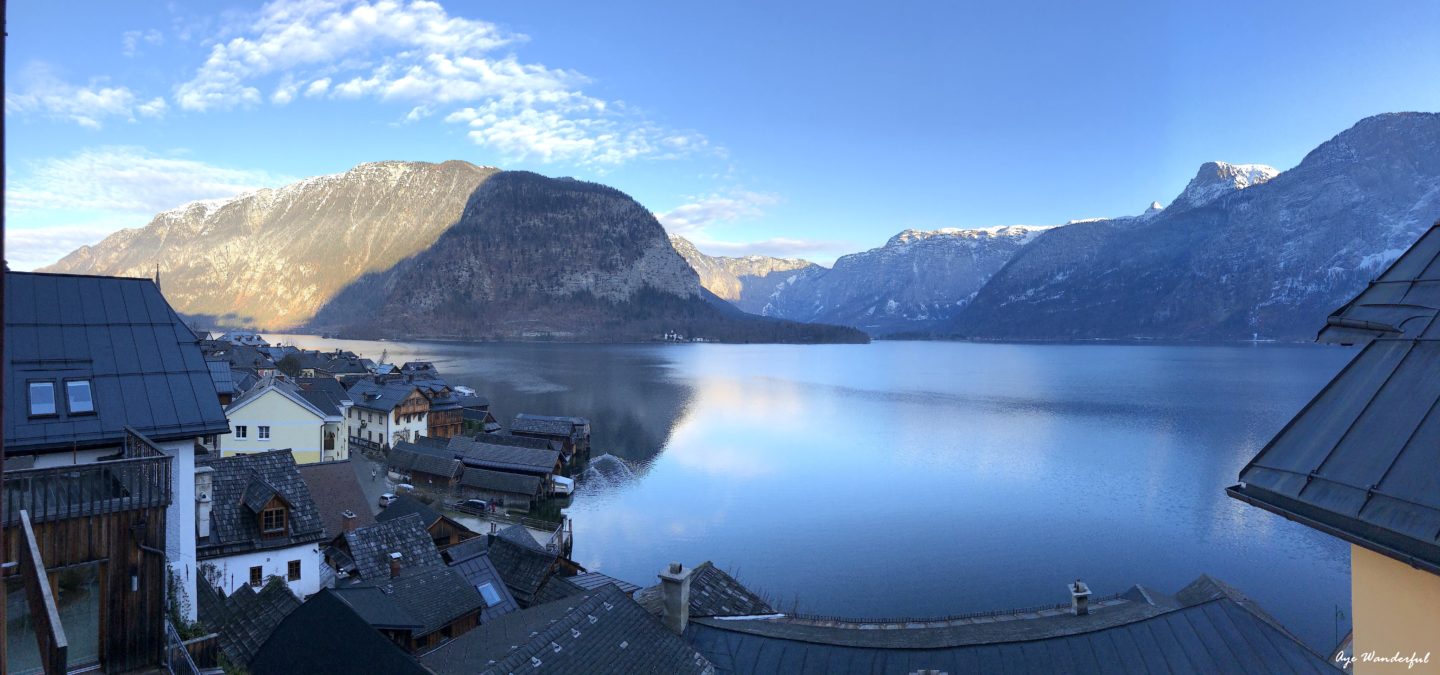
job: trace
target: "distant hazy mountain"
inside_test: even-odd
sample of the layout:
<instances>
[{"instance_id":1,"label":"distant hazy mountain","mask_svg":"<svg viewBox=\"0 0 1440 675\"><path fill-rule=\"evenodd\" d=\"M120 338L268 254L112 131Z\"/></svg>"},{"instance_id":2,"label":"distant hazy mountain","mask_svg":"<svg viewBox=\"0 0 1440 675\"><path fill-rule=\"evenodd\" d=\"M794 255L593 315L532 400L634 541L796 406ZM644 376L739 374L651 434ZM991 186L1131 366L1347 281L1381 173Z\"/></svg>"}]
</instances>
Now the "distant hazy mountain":
<instances>
[{"instance_id":1,"label":"distant hazy mountain","mask_svg":"<svg viewBox=\"0 0 1440 675\"><path fill-rule=\"evenodd\" d=\"M144 228L120 231L94 246L83 247L41 271L150 277L159 265L164 293L177 310L186 314L225 317L225 323L277 329L295 327L308 321L319 307L360 274L386 269L431 245L458 217L476 186L499 170L458 161L439 164L394 161L362 164L344 173L310 178L275 190L265 189L222 200L191 203L158 215Z\"/></svg>"},{"instance_id":2,"label":"distant hazy mountain","mask_svg":"<svg viewBox=\"0 0 1440 675\"><path fill-rule=\"evenodd\" d=\"M701 252L689 241L679 235L670 235L670 242L675 249L697 273L702 285L721 299L728 301L747 312L762 315L764 307L779 287L816 274L824 272L824 268L805 260L752 255L743 257L710 256Z\"/></svg>"},{"instance_id":3,"label":"distant hazy mountain","mask_svg":"<svg viewBox=\"0 0 1440 675\"><path fill-rule=\"evenodd\" d=\"M355 336L398 337L651 339L665 332L729 341L863 341L865 336L852 329L798 324L744 315L703 291L695 274L670 245L652 214L619 191L600 185L453 162L438 164L402 162L365 163L345 173L307 179L276 190L261 190L224 200L194 203L157 215L147 227L118 233L95 246L81 248L44 271L150 277L159 265L164 293L179 312L219 325L340 331Z\"/></svg>"},{"instance_id":4,"label":"distant hazy mountain","mask_svg":"<svg viewBox=\"0 0 1440 675\"><path fill-rule=\"evenodd\" d=\"M1308 154L1297 167L1277 175L1270 167L1206 163L1180 196L1165 209L1137 217L1074 223L1045 233L1023 249L981 289L972 302L939 332L972 337L1004 339L1086 339L1091 338L1244 339L1258 333L1262 338L1309 339L1329 313L1359 291L1440 216L1440 114L1402 113L1368 117Z\"/></svg>"}]
</instances>

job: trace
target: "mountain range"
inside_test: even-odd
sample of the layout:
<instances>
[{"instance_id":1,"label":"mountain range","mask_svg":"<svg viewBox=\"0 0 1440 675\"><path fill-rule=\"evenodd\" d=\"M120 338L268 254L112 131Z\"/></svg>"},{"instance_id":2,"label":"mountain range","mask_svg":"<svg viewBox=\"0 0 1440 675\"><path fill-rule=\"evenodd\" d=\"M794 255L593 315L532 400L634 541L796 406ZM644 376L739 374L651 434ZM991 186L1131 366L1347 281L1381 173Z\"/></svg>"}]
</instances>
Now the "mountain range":
<instances>
[{"instance_id":1,"label":"mountain range","mask_svg":"<svg viewBox=\"0 0 1440 675\"><path fill-rule=\"evenodd\" d=\"M1257 164L1206 163L1167 207L1154 203L1138 215L1045 225L902 231L878 248L840 257L830 268L799 259L708 256L683 237L667 235L650 212L613 187L460 163L381 162L223 200L192 203L157 215L149 225L77 250L45 271L141 276L161 272L166 296L181 311L219 325L336 331L356 335L472 338L651 339L666 332L731 341L860 341L858 328L871 334L1018 340L1127 339L1201 340L1308 339L1326 315L1363 287L1440 215L1440 114L1396 113L1367 118L1318 147L1288 172Z\"/></svg>"}]
</instances>

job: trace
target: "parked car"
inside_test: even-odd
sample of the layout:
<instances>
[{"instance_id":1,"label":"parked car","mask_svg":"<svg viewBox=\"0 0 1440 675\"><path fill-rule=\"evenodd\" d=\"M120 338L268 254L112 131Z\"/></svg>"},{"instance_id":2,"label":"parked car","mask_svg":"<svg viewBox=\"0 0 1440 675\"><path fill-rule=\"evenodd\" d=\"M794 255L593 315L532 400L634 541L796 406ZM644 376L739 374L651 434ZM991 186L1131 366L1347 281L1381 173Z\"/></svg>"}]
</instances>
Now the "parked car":
<instances>
[{"instance_id":1,"label":"parked car","mask_svg":"<svg viewBox=\"0 0 1440 675\"><path fill-rule=\"evenodd\" d=\"M488 511L489 507L489 503L487 501L480 499L467 499L458 503L457 506L463 509L483 511Z\"/></svg>"},{"instance_id":2,"label":"parked car","mask_svg":"<svg viewBox=\"0 0 1440 675\"><path fill-rule=\"evenodd\" d=\"M393 493L384 493L379 498L379 507L387 507L399 498Z\"/></svg>"}]
</instances>

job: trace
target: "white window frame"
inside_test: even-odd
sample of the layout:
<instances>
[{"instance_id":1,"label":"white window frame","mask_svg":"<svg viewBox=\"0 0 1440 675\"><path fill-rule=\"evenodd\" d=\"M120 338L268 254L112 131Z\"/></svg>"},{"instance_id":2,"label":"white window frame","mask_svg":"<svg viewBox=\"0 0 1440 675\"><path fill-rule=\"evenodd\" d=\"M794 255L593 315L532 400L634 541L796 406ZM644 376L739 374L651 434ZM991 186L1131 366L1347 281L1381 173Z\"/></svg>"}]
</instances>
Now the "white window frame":
<instances>
[{"instance_id":1,"label":"white window frame","mask_svg":"<svg viewBox=\"0 0 1440 675\"><path fill-rule=\"evenodd\" d=\"M257 439L263 441L271 440L271 427L267 425L257 425Z\"/></svg>"},{"instance_id":2,"label":"white window frame","mask_svg":"<svg viewBox=\"0 0 1440 675\"><path fill-rule=\"evenodd\" d=\"M234 429L234 438L239 439L248 439L248 429L246 425L237 425Z\"/></svg>"}]
</instances>

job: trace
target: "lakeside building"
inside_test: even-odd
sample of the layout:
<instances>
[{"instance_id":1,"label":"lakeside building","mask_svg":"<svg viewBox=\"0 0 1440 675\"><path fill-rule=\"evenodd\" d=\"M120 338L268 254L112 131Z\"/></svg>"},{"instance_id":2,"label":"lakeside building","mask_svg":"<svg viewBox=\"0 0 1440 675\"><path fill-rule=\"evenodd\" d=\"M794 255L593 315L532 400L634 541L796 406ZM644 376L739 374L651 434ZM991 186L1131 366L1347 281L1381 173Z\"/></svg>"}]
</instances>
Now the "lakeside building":
<instances>
[{"instance_id":1,"label":"lakeside building","mask_svg":"<svg viewBox=\"0 0 1440 675\"><path fill-rule=\"evenodd\" d=\"M1440 319L1440 225L1439 221L1361 293L1331 315L1317 337L1320 342L1364 345L1360 352L1241 470L1239 484L1228 489L1231 496L1350 543L1353 628L1350 638L1336 652L1353 659L1354 672L1440 672ZM1403 659L1424 659L1429 661L1410 667Z\"/></svg>"},{"instance_id":2,"label":"lakeside building","mask_svg":"<svg viewBox=\"0 0 1440 675\"><path fill-rule=\"evenodd\" d=\"M397 443L414 440L428 433L429 400L412 384L362 379L350 386L348 393L353 404L347 422L348 436L376 448L387 449Z\"/></svg>"},{"instance_id":3,"label":"lakeside building","mask_svg":"<svg viewBox=\"0 0 1440 675\"><path fill-rule=\"evenodd\" d=\"M16 564L16 574L5 578L6 601L4 670L13 673L44 667L54 672L93 666L116 672L157 667L167 659L168 609L183 621L194 621L197 577L194 482L196 448L201 437L229 433L199 342L148 279L5 272L4 561Z\"/></svg>"},{"instance_id":4,"label":"lakeside building","mask_svg":"<svg viewBox=\"0 0 1440 675\"><path fill-rule=\"evenodd\" d=\"M329 390L313 384L309 390L274 376L263 378L228 406L224 411L231 424L231 433L221 451L223 457L288 448L297 462L306 463L348 459L348 432L345 427L345 414L349 411L348 400L336 401Z\"/></svg>"},{"instance_id":5,"label":"lakeside building","mask_svg":"<svg viewBox=\"0 0 1440 675\"><path fill-rule=\"evenodd\" d=\"M421 519L422 525L430 537L437 550L443 551L452 546L477 535L456 521L444 515L410 495L400 495L396 500L376 514L374 518L376 522L387 522L413 514Z\"/></svg>"},{"instance_id":6,"label":"lakeside building","mask_svg":"<svg viewBox=\"0 0 1440 675\"><path fill-rule=\"evenodd\" d=\"M245 585L257 590L272 579L281 579L295 595L303 599L321 588L322 544L326 538L324 522L289 450L278 450L214 459L196 475L197 491L202 498L195 522L199 533L198 556L202 563L202 575L214 587L229 596Z\"/></svg>"}]
</instances>

